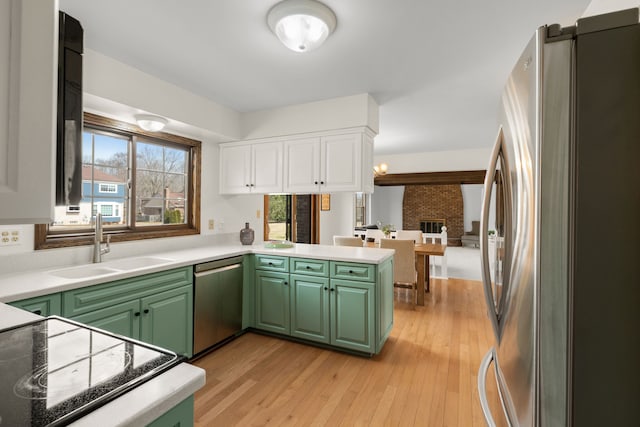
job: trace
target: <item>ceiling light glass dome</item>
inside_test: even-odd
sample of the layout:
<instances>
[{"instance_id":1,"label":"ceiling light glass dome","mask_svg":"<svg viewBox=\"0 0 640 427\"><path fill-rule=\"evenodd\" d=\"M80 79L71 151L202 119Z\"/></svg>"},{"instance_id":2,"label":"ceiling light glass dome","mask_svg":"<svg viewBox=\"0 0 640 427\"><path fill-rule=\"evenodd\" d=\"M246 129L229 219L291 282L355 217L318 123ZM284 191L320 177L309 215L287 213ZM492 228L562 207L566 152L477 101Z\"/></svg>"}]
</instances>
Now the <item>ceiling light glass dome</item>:
<instances>
[{"instance_id":1,"label":"ceiling light glass dome","mask_svg":"<svg viewBox=\"0 0 640 427\"><path fill-rule=\"evenodd\" d=\"M296 52L309 52L319 47L333 31L336 26L336 16L326 5L314 0L284 0L273 7L269 12L267 21L271 29L286 47Z\"/></svg>"}]
</instances>

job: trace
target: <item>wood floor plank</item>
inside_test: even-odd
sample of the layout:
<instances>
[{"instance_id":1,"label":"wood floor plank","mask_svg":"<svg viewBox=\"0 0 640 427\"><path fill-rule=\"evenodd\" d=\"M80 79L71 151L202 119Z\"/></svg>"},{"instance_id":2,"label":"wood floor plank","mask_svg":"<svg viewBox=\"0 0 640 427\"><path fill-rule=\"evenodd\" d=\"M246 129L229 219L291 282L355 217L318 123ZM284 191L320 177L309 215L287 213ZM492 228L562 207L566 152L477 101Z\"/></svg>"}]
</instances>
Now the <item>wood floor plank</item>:
<instances>
[{"instance_id":1,"label":"wood floor plank","mask_svg":"<svg viewBox=\"0 0 640 427\"><path fill-rule=\"evenodd\" d=\"M425 294L425 306L416 306L411 302L415 295L410 291L398 290L395 295L394 326L382 352L370 359L250 332L192 363L205 369L207 373L207 383L195 396L196 426L338 426L378 425L409 426L483 426L484 422L477 394L477 372L482 358L493 342L493 333L485 313L482 286L478 281L432 279L430 294Z\"/></svg>"}]
</instances>

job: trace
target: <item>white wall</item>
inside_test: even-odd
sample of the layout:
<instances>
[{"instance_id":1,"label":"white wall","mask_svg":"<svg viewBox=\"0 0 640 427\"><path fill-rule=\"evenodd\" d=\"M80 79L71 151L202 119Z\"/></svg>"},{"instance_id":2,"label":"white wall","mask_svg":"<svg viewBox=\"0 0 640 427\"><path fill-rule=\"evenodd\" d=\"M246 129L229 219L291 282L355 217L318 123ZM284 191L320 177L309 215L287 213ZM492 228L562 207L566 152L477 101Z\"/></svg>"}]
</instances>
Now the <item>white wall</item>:
<instances>
[{"instance_id":1,"label":"white wall","mask_svg":"<svg viewBox=\"0 0 640 427\"><path fill-rule=\"evenodd\" d=\"M355 216L355 197L353 193L332 193L330 201L330 211L320 211L320 244L327 245L333 245L333 235L351 236L353 232Z\"/></svg>"},{"instance_id":2,"label":"white wall","mask_svg":"<svg viewBox=\"0 0 640 427\"><path fill-rule=\"evenodd\" d=\"M308 103L246 113L242 114L241 120L244 139L254 139L268 137L276 135L290 135L308 132L366 126L378 134L378 105L372 97L366 93L357 95L343 97Z\"/></svg>"},{"instance_id":3,"label":"white wall","mask_svg":"<svg viewBox=\"0 0 640 427\"><path fill-rule=\"evenodd\" d=\"M240 119L240 114L234 110L215 103L99 53L86 48L83 60L83 88L86 93L147 112L160 115L175 121L182 122L207 131L219 136L219 140L226 141L241 138ZM133 117L129 116L120 119L129 122L134 122Z\"/></svg>"},{"instance_id":4,"label":"white wall","mask_svg":"<svg viewBox=\"0 0 640 427\"><path fill-rule=\"evenodd\" d=\"M480 221L483 195L483 184L463 184L461 188L463 198L464 214L464 231L468 231L471 230L471 221Z\"/></svg>"},{"instance_id":5,"label":"white wall","mask_svg":"<svg viewBox=\"0 0 640 427\"><path fill-rule=\"evenodd\" d=\"M449 171L480 170L486 169L488 165L493 141L487 141L487 148L431 152L388 155L378 155L374 156L374 164L387 163L389 174L402 173L435 172Z\"/></svg>"},{"instance_id":6,"label":"white wall","mask_svg":"<svg viewBox=\"0 0 640 427\"><path fill-rule=\"evenodd\" d=\"M255 243L263 241L263 216L264 200L262 195L219 195L219 176L218 172L219 156L219 148L217 144L210 142L205 142L202 146L201 191L201 234L237 233L239 242L239 232L246 222L250 222L250 227L255 230ZM208 230L209 219L214 219L214 231Z\"/></svg>"},{"instance_id":7,"label":"white wall","mask_svg":"<svg viewBox=\"0 0 640 427\"><path fill-rule=\"evenodd\" d=\"M404 186L375 186L374 191L370 198L371 210L370 223L375 225L379 221L384 225L389 224L393 224L396 229L402 229L403 219L403 208Z\"/></svg>"},{"instance_id":8,"label":"white wall","mask_svg":"<svg viewBox=\"0 0 640 427\"><path fill-rule=\"evenodd\" d=\"M583 17L591 16L625 9L639 7L640 3L636 0L593 0L589 5L585 11Z\"/></svg>"}]
</instances>

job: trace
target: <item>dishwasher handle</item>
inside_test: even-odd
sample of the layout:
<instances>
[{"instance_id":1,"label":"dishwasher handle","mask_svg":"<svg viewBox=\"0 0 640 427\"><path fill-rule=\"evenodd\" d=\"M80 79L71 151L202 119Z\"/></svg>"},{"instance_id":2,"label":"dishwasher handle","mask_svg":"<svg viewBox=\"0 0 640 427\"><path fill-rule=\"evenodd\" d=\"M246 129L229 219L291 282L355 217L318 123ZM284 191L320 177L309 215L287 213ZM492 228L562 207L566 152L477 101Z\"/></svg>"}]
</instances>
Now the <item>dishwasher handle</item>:
<instances>
[{"instance_id":1,"label":"dishwasher handle","mask_svg":"<svg viewBox=\"0 0 640 427\"><path fill-rule=\"evenodd\" d=\"M199 272L194 273L195 278L200 277L222 272L239 268L243 267L241 263L237 264L235 264L229 265L222 267L206 270Z\"/></svg>"},{"instance_id":2,"label":"dishwasher handle","mask_svg":"<svg viewBox=\"0 0 640 427\"><path fill-rule=\"evenodd\" d=\"M223 267L230 266L238 264L242 264L244 260L244 256L237 256L235 257L225 258L206 262L194 265L194 273L200 273L211 270L217 270Z\"/></svg>"}]
</instances>

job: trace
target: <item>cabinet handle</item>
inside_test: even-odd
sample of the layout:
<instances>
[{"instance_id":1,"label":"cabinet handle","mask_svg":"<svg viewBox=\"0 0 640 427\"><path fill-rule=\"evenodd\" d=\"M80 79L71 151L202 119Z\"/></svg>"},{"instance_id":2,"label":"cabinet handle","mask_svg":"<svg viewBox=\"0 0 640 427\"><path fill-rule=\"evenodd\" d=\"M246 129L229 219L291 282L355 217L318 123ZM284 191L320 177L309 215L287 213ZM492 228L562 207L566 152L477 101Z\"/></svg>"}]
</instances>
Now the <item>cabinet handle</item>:
<instances>
[{"instance_id":1,"label":"cabinet handle","mask_svg":"<svg viewBox=\"0 0 640 427\"><path fill-rule=\"evenodd\" d=\"M287 283L285 280L284 285L288 285L288 281Z\"/></svg>"},{"instance_id":2,"label":"cabinet handle","mask_svg":"<svg viewBox=\"0 0 640 427\"><path fill-rule=\"evenodd\" d=\"M37 315L41 315L42 313L43 312L39 309L35 310L32 312Z\"/></svg>"},{"instance_id":3,"label":"cabinet handle","mask_svg":"<svg viewBox=\"0 0 640 427\"><path fill-rule=\"evenodd\" d=\"M247 187L251 186L249 184L245 184L246 188Z\"/></svg>"},{"instance_id":4,"label":"cabinet handle","mask_svg":"<svg viewBox=\"0 0 640 427\"><path fill-rule=\"evenodd\" d=\"M273 266L273 263L271 262L268 263L269 266Z\"/></svg>"},{"instance_id":5,"label":"cabinet handle","mask_svg":"<svg viewBox=\"0 0 640 427\"><path fill-rule=\"evenodd\" d=\"M324 185L324 181L320 181L320 184L323 185Z\"/></svg>"},{"instance_id":6,"label":"cabinet handle","mask_svg":"<svg viewBox=\"0 0 640 427\"><path fill-rule=\"evenodd\" d=\"M141 315L141 313L139 312L135 312L134 315L135 316L137 317Z\"/></svg>"},{"instance_id":7,"label":"cabinet handle","mask_svg":"<svg viewBox=\"0 0 640 427\"><path fill-rule=\"evenodd\" d=\"M304 267L308 270L309 270L312 268L309 266Z\"/></svg>"},{"instance_id":8,"label":"cabinet handle","mask_svg":"<svg viewBox=\"0 0 640 427\"><path fill-rule=\"evenodd\" d=\"M328 291L328 287L324 287L325 292L327 289Z\"/></svg>"},{"instance_id":9,"label":"cabinet handle","mask_svg":"<svg viewBox=\"0 0 640 427\"><path fill-rule=\"evenodd\" d=\"M331 288L330 291L333 292L335 291L335 288Z\"/></svg>"},{"instance_id":10,"label":"cabinet handle","mask_svg":"<svg viewBox=\"0 0 640 427\"><path fill-rule=\"evenodd\" d=\"M314 181L314 184L317 185L318 183L318 181Z\"/></svg>"},{"instance_id":11,"label":"cabinet handle","mask_svg":"<svg viewBox=\"0 0 640 427\"><path fill-rule=\"evenodd\" d=\"M349 270L348 272L349 274L353 274L354 273L353 270Z\"/></svg>"},{"instance_id":12,"label":"cabinet handle","mask_svg":"<svg viewBox=\"0 0 640 427\"><path fill-rule=\"evenodd\" d=\"M252 183L252 184L249 185L252 187L254 187L256 185Z\"/></svg>"},{"instance_id":13,"label":"cabinet handle","mask_svg":"<svg viewBox=\"0 0 640 427\"><path fill-rule=\"evenodd\" d=\"M150 310L148 309L144 309L143 312L144 314L148 314Z\"/></svg>"}]
</instances>

